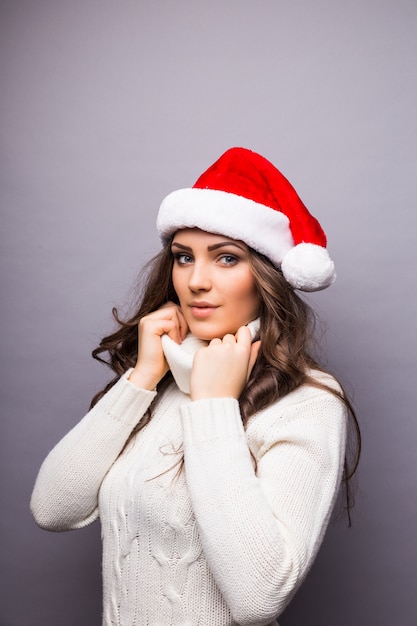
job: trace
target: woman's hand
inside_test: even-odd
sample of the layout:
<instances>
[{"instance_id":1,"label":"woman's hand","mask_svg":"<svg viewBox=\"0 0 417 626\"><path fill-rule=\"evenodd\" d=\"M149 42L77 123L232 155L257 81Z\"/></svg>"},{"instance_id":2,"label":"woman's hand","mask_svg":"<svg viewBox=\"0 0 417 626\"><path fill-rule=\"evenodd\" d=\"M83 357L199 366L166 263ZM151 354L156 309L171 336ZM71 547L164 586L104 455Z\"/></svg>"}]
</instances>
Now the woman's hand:
<instances>
[{"instance_id":1,"label":"woman's hand","mask_svg":"<svg viewBox=\"0 0 417 626\"><path fill-rule=\"evenodd\" d=\"M201 349L195 354L191 377L191 397L193 401L201 399L231 397L238 399L249 378L259 352L261 341L251 343L252 339L248 327L242 326L235 335L228 334L222 339L213 339L208 346Z\"/></svg>"},{"instance_id":2,"label":"woman's hand","mask_svg":"<svg viewBox=\"0 0 417 626\"><path fill-rule=\"evenodd\" d=\"M138 326L138 356L136 365L129 378L132 383L144 389L153 390L169 369L162 348L161 336L166 334L178 344L182 342L187 332L188 328L179 306L172 302L168 302L164 306L141 319Z\"/></svg>"}]
</instances>

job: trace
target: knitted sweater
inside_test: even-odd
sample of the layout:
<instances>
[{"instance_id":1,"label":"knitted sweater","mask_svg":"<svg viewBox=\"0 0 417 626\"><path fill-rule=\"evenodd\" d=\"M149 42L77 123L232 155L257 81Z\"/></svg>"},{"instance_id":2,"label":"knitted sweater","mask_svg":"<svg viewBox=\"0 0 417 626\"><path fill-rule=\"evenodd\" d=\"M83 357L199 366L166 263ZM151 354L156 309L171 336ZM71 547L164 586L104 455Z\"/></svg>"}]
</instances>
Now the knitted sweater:
<instances>
[{"instance_id":1,"label":"knitted sweater","mask_svg":"<svg viewBox=\"0 0 417 626\"><path fill-rule=\"evenodd\" d=\"M31 500L32 513L40 527L56 531L81 528L100 516L103 542L103 625L108 626L221 626L274 624L306 575L320 546L339 486L345 450L346 412L342 402L328 392L304 385L252 417L244 431L237 401L231 398L190 401L188 386L192 355L201 343L190 334L179 347L166 337L163 348L175 379L162 395L140 389L128 381L128 371L98 403L49 453L39 472ZM129 440L132 431L151 405L152 419ZM336 386L334 378L315 372L322 382Z\"/></svg>"}]
</instances>

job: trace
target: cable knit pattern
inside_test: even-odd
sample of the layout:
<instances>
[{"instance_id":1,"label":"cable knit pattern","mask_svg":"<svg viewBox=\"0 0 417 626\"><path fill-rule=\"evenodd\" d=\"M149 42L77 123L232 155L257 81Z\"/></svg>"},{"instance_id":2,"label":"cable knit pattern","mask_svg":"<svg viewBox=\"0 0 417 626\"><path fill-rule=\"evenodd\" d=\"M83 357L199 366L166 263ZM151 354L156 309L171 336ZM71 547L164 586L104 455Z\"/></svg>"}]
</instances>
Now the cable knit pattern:
<instances>
[{"instance_id":1,"label":"cable knit pattern","mask_svg":"<svg viewBox=\"0 0 417 626\"><path fill-rule=\"evenodd\" d=\"M30 503L38 525L55 531L82 527L100 515L103 541L103 626L259 626L273 624L300 585L313 561L323 537L340 482L345 448L346 411L342 403L328 392L305 386L252 417L244 431L237 401L230 398L192 401L174 382L161 396L135 387L127 380L129 371L49 454L39 473ZM180 357L180 351L198 349L194 338L188 336L179 349L167 350L172 370L183 382L189 374L190 359ZM125 445L132 430L152 404L152 420ZM325 383L337 385L331 377L316 373Z\"/></svg>"}]
</instances>

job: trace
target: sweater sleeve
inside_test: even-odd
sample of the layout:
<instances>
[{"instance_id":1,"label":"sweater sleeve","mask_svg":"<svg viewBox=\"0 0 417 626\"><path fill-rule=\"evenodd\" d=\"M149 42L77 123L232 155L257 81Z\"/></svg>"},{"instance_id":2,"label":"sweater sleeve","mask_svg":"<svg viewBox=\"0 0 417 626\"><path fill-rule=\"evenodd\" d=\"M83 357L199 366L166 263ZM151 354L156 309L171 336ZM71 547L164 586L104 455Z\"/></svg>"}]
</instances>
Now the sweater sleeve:
<instances>
[{"instance_id":1,"label":"sweater sleeve","mask_svg":"<svg viewBox=\"0 0 417 626\"><path fill-rule=\"evenodd\" d=\"M73 429L54 447L43 462L36 480L30 503L32 513L39 527L54 531L77 529L87 525L98 517L98 493L104 477L122 450L133 429L143 416L157 393L137 388L126 379L131 371L127 371L121 378Z\"/></svg>"},{"instance_id":2,"label":"sweater sleeve","mask_svg":"<svg viewBox=\"0 0 417 626\"><path fill-rule=\"evenodd\" d=\"M242 625L267 624L281 613L303 580L314 559L322 540L339 487L344 460L346 429L346 409L340 400L328 392L311 388L307 391L295 392L252 418L246 432L243 428L238 403L232 399L201 400L182 407L186 479L198 525L204 552L210 568L235 620Z\"/></svg>"}]
</instances>

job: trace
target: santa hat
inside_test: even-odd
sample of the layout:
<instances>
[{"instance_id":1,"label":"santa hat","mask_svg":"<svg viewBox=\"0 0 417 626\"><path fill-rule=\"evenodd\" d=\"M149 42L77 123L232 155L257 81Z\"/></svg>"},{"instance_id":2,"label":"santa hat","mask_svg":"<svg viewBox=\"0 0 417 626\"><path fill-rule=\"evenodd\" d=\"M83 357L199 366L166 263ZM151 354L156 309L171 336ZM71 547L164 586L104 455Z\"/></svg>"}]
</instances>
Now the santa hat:
<instances>
[{"instance_id":1,"label":"santa hat","mask_svg":"<svg viewBox=\"0 0 417 626\"><path fill-rule=\"evenodd\" d=\"M236 147L228 150L200 176L192 188L180 189L169 194L162 202L157 219L157 229L164 243L177 230L185 228L196 228L245 242L249 246L269 258L282 272L287 281L295 288L307 291L313 291L327 288L335 279L334 265L326 249L326 236L318 221L311 215L289 182L272 163L260 155L245 148Z\"/></svg>"}]
</instances>

